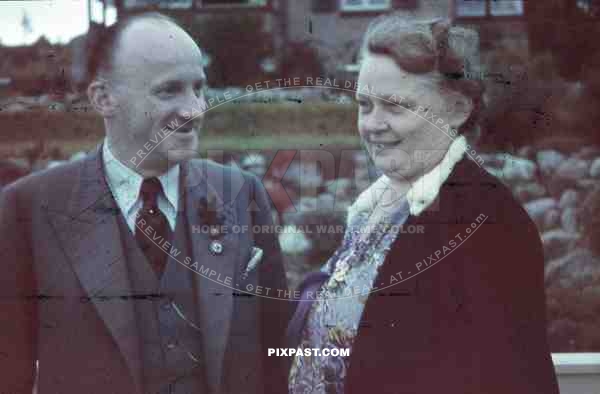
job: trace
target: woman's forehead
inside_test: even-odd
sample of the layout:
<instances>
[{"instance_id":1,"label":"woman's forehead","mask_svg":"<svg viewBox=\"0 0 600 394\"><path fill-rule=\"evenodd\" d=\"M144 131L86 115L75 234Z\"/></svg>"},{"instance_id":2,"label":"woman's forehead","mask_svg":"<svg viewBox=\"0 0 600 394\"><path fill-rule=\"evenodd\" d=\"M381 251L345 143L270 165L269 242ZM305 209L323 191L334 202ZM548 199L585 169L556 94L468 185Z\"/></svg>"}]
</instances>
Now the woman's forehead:
<instances>
[{"instance_id":1,"label":"woman's forehead","mask_svg":"<svg viewBox=\"0 0 600 394\"><path fill-rule=\"evenodd\" d=\"M419 96L428 91L432 91L436 89L436 82L435 78L431 73L423 74L415 74L407 72L399 67L390 56L373 54L366 57L361 65L359 76L359 84L362 86L369 86L384 93L384 89L391 94L401 91L407 95Z\"/></svg>"}]
</instances>

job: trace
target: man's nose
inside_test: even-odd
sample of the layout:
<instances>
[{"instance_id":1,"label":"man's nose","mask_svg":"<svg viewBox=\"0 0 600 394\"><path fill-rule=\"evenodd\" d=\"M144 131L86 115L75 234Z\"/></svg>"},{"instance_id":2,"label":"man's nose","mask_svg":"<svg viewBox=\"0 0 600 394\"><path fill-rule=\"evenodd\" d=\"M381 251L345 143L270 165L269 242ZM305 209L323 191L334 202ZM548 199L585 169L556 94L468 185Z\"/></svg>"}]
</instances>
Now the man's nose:
<instances>
[{"instance_id":1,"label":"man's nose","mask_svg":"<svg viewBox=\"0 0 600 394\"><path fill-rule=\"evenodd\" d=\"M180 102L177 109L178 115L182 117L193 113L195 118L203 118L206 110L208 106L205 97L203 93L198 96L197 93L193 91L187 93L183 99Z\"/></svg>"}]
</instances>

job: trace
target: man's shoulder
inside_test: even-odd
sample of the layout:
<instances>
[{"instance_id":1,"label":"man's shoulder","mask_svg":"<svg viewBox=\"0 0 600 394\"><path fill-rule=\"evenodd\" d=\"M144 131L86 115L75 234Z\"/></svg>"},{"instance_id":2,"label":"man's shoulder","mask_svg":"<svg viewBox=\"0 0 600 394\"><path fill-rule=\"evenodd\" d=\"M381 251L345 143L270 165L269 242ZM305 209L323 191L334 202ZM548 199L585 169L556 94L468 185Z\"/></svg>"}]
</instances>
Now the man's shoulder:
<instances>
[{"instance_id":1,"label":"man's shoulder","mask_svg":"<svg viewBox=\"0 0 600 394\"><path fill-rule=\"evenodd\" d=\"M21 196L32 196L41 193L50 193L58 195L63 187L71 187L76 183L79 178L80 171L82 166L82 159L77 161L69 162L34 172L16 181L2 189L2 193L15 193Z\"/></svg>"}]
</instances>

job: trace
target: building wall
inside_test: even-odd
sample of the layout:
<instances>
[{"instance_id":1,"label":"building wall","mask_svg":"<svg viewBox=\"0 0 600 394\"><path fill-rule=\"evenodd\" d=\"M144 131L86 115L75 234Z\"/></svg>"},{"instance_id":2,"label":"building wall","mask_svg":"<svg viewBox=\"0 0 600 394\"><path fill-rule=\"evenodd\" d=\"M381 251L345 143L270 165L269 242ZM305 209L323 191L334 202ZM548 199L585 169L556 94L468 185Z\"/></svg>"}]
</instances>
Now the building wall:
<instances>
[{"instance_id":1,"label":"building wall","mask_svg":"<svg viewBox=\"0 0 600 394\"><path fill-rule=\"evenodd\" d=\"M339 65L354 63L361 39L370 21L381 13L375 12L363 12L359 13L335 11L331 12L313 12L311 5L312 0L297 0L295 1L287 1L287 38L291 41L303 41L309 43L318 49L327 70L331 73L335 73ZM397 1L392 1L393 11L405 13L410 16L436 17L434 16L448 17L450 12L450 0L418 0L417 7L413 9L399 8ZM312 31L309 31L309 23L312 24Z\"/></svg>"}]
</instances>

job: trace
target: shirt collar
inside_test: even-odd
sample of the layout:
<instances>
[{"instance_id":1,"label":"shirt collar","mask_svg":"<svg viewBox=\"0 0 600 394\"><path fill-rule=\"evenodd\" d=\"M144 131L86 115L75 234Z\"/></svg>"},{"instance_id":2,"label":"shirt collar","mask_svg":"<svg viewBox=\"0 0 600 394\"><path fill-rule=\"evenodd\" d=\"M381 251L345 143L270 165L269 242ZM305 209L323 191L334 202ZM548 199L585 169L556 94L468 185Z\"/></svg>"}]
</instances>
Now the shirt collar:
<instances>
[{"instance_id":1,"label":"shirt collar","mask_svg":"<svg viewBox=\"0 0 600 394\"><path fill-rule=\"evenodd\" d=\"M125 213L129 213L138 199L141 186L144 178L139 174L123 164L112 153L108 145L108 141L106 138L103 144L103 162L108 184L119 206ZM177 211L179 198L179 179L180 167L179 164L172 167L165 173L157 177L161 183L166 198L174 209Z\"/></svg>"},{"instance_id":2,"label":"shirt collar","mask_svg":"<svg viewBox=\"0 0 600 394\"><path fill-rule=\"evenodd\" d=\"M431 205L437 196L442 185L447 179L455 166L463 157L466 150L467 144L466 140L464 136L459 136L451 144L443 159L433 169L416 180L408 191L405 196L408 203L411 215L417 216L421 214L427 207ZM353 217L360 212L369 211L373 210L379 199L381 193L391 182L387 175L383 175L365 190L358 197L348 210L347 223L350 223Z\"/></svg>"}]
</instances>

